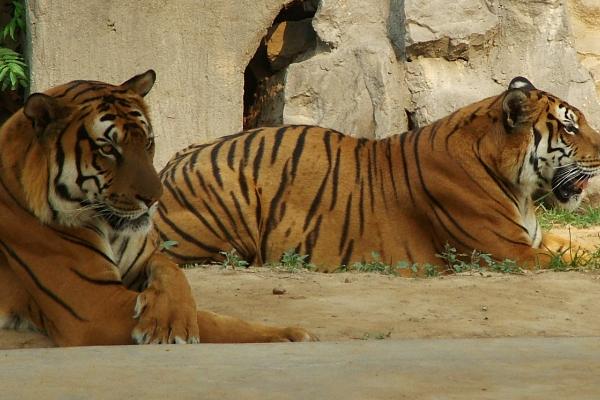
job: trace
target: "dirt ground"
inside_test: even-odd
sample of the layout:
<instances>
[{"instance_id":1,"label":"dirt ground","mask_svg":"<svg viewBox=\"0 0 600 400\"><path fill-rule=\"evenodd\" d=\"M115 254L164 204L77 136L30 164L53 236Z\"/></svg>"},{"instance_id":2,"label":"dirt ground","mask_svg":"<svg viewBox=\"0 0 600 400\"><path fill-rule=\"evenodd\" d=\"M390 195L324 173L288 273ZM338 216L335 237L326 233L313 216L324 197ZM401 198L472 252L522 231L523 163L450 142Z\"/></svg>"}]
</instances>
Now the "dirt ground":
<instances>
[{"instance_id":1,"label":"dirt ground","mask_svg":"<svg viewBox=\"0 0 600 400\"><path fill-rule=\"evenodd\" d=\"M185 271L193 288L199 307L268 324L302 326L317 334L322 341L369 340L389 340L411 338L438 338L596 336L600 334L600 316L597 311L600 300L600 272L561 272L539 271L521 275L507 275L492 273L446 276L442 277L413 279L369 273L345 273L325 274L310 272L288 273L253 267L246 270L233 270L210 266ZM25 332L0 331L0 349L52 346L43 335ZM596 229L571 231L572 237L600 243ZM285 294L273 295L273 288L284 289Z\"/></svg>"}]
</instances>

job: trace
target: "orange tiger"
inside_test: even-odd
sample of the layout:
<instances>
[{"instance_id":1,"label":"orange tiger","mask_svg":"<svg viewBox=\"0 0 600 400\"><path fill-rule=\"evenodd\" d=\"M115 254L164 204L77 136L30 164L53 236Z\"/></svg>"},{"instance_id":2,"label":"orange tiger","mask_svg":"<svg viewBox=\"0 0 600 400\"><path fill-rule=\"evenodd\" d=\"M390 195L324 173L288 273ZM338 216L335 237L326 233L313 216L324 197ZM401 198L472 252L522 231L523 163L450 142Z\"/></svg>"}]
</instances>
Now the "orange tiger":
<instances>
[{"instance_id":1,"label":"orange tiger","mask_svg":"<svg viewBox=\"0 0 600 400\"><path fill-rule=\"evenodd\" d=\"M313 336L299 328L278 328L255 324L205 311L198 311L189 286L181 270L163 254L157 251L155 234L152 230L152 217L163 188L152 162L154 154L154 136L144 97L154 85L155 73L151 70L116 86L94 81L76 81L30 96L23 107L6 122L0 132L0 328L32 328L46 333L59 346L142 343L252 342L312 340Z\"/></svg>"},{"instance_id":2,"label":"orange tiger","mask_svg":"<svg viewBox=\"0 0 600 400\"><path fill-rule=\"evenodd\" d=\"M234 249L247 261L258 264L279 260L283 252L293 248L324 271L332 271L343 265L369 260L375 251L389 265L399 262L443 264L437 256L448 244L464 254L476 249L491 254L498 259L512 259L530 268L548 263L552 253L569 247L569 241L541 232L530 196L538 188L552 191L562 205L574 209L579 203L583 189L600 168L600 135L589 126L581 112L561 99L537 89L526 78L518 77L511 82L507 91L462 108L430 125L380 140L359 139L328 129L311 126L290 126L256 129L221 138L211 143L191 146L175 155L160 173L166 191L160 202L154 225L162 238L179 242L167 253L178 262L203 262L222 259L220 252Z\"/></svg>"}]
</instances>

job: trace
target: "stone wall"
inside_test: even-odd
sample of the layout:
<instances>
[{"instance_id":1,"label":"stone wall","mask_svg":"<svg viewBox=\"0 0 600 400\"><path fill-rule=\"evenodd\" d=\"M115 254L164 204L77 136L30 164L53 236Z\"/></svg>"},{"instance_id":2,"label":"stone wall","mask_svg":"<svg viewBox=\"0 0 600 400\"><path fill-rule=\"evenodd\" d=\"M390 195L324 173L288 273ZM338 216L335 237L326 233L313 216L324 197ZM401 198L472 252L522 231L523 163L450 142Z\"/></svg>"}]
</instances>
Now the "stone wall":
<instances>
[{"instance_id":1,"label":"stone wall","mask_svg":"<svg viewBox=\"0 0 600 400\"><path fill-rule=\"evenodd\" d=\"M205 0L201 2L193 0L72 0L64 1L42 0L27 0L28 28L32 45L29 54L31 65L32 91L40 90L75 79L92 79L115 83L120 83L135 74L151 68L156 70L158 78L155 88L148 97L157 138L157 166L163 165L174 152L192 142L203 141L242 129L244 70L261 40L285 1L281 0Z\"/></svg>"},{"instance_id":2,"label":"stone wall","mask_svg":"<svg viewBox=\"0 0 600 400\"><path fill-rule=\"evenodd\" d=\"M159 78L155 89L149 96L159 148L157 165L162 165L174 151L192 142L203 141L242 129L244 114L244 72L262 42L274 70L264 81L256 118L260 123L299 123L318 124L361 136L380 137L405 130L409 126L426 124L476 100L501 92L515 75L524 75L539 87L560 96L582 109L595 127L600 127L600 109L597 90L600 86L600 7L597 0L454 0L306 0L318 5L313 20L271 27L282 7L297 0L204 0L151 0L126 2L114 0L28 0L33 90L38 90L73 79L97 79L117 83L148 68L155 68ZM267 40L280 40L268 49ZM284 49L295 51L279 55Z\"/></svg>"},{"instance_id":3,"label":"stone wall","mask_svg":"<svg viewBox=\"0 0 600 400\"><path fill-rule=\"evenodd\" d=\"M572 0L569 8L560 0L525 2L521 0L461 0L451 1L411 0L374 1L366 8L363 0L323 0L312 23L323 45L315 54L289 66L282 75L284 98L282 123L316 123L359 135L377 137L404 129L407 125L406 114L414 125L425 125L465 105L504 90L512 78L519 75L526 76L537 86L560 96L584 110L593 124L600 127L600 109L595 83L590 71L600 80L600 9L596 0Z\"/></svg>"}]
</instances>

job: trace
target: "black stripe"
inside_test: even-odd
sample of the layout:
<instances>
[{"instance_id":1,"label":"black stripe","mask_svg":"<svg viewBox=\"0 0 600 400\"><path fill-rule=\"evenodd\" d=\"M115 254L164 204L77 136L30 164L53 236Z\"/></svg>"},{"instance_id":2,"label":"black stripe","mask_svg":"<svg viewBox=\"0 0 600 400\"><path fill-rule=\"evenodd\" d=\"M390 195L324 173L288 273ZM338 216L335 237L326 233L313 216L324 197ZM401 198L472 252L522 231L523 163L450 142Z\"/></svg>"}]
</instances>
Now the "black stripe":
<instances>
[{"instance_id":1,"label":"black stripe","mask_svg":"<svg viewBox=\"0 0 600 400\"><path fill-rule=\"evenodd\" d=\"M7 255L13 259L25 270L36 286L40 290L62 307L70 314L75 318L80 321L88 321L80 316L74 309L42 283L39 279L33 272L29 266L15 253L13 249L9 247L6 243L0 239L0 245L4 248Z\"/></svg>"},{"instance_id":2,"label":"black stripe","mask_svg":"<svg viewBox=\"0 0 600 400\"><path fill-rule=\"evenodd\" d=\"M406 132L400 135L400 145L402 154L402 158L404 177L405 185L407 186L412 205L415 207L417 206L415 200L413 193L408 171L407 158L405 145L405 141L408 135Z\"/></svg>"},{"instance_id":3,"label":"black stripe","mask_svg":"<svg viewBox=\"0 0 600 400\"><path fill-rule=\"evenodd\" d=\"M267 216L266 223L265 231L261 239L261 244L260 255L263 262L266 260L266 254L268 239L271 232L279 222L275 220L275 214L279 204L287 187L289 178L288 175L289 160L286 161L282 171L279 187L274 196L269 207L269 211Z\"/></svg>"},{"instance_id":4,"label":"black stripe","mask_svg":"<svg viewBox=\"0 0 600 400\"><path fill-rule=\"evenodd\" d=\"M265 137L263 136L260 141L259 146L254 159L253 166L253 178L254 182L257 182L260 168L260 166L264 152L265 142Z\"/></svg>"},{"instance_id":5,"label":"black stripe","mask_svg":"<svg viewBox=\"0 0 600 400\"><path fill-rule=\"evenodd\" d=\"M398 194L395 179L395 171L392 164L392 155L391 142L391 138L386 138L388 139L385 139L387 147L386 150L387 159L388 163L388 173L391 179L393 189L395 198L398 199Z\"/></svg>"},{"instance_id":6,"label":"black stripe","mask_svg":"<svg viewBox=\"0 0 600 400\"><path fill-rule=\"evenodd\" d=\"M237 229L235 229L237 225L237 221L232 215L225 203L221 197L214 189L211 185L209 188L213 194L216 199L218 204L226 215L230 222L230 226L233 227L233 234L228 230L223 223L221 218L210 208L206 202L204 202L206 208L208 212L212 215L216 222L219 227L223 232L228 241L235 245L236 248L245 259L247 254L248 250L244 242ZM234 242L233 235L234 233L238 240Z\"/></svg>"},{"instance_id":7,"label":"black stripe","mask_svg":"<svg viewBox=\"0 0 600 400\"><path fill-rule=\"evenodd\" d=\"M353 253L354 239L352 239L350 240L345 253L342 259L341 264L342 265L346 267Z\"/></svg>"},{"instance_id":8,"label":"black stripe","mask_svg":"<svg viewBox=\"0 0 600 400\"><path fill-rule=\"evenodd\" d=\"M105 280L88 277L79 271L73 268L69 268L70 270L83 280L89 283L96 285L106 286L117 285L122 285L122 282L119 280Z\"/></svg>"},{"instance_id":9,"label":"black stripe","mask_svg":"<svg viewBox=\"0 0 600 400\"><path fill-rule=\"evenodd\" d=\"M223 188L223 183L222 178L220 172L220 168L218 164L218 154L220 149L223 145L226 142L222 141L221 141L214 146L211 152L210 158L211 158L212 173L218 185L222 188Z\"/></svg>"},{"instance_id":10,"label":"black stripe","mask_svg":"<svg viewBox=\"0 0 600 400\"><path fill-rule=\"evenodd\" d=\"M238 222L239 220L247 233L249 237L254 243L255 247L256 245L255 238L246 220L244 213L238 200L237 201L237 196L235 196L233 191L230 191L230 195L231 199L234 204L238 217Z\"/></svg>"},{"instance_id":11,"label":"black stripe","mask_svg":"<svg viewBox=\"0 0 600 400\"><path fill-rule=\"evenodd\" d=\"M228 151L227 158L228 167L233 171L234 169L234 163L237 141L232 141Z\"/></svg>"},{"instance_id":12,"label":"black stripe","mask_svg":"<svg viewBox=\"0 0 600 400\"><path fill-rule=\"evenodd\" d=\"M173 223L168 219L166 215L162 214L161 210L159 210L159 214L164 223L165 223L179 236L186 241L195 246L203 250L213 254L217 254L223 249L213 247L201 242L195 237L191 235L180 229L177 225Z\"/></svg>"},{"instance_id":13,"label":"black stripe","mask_svg":"<svg viewBox=\"0 0 600 400\"><path fill-rule=\"evenodd\" d=\"M378 142L373 141L368 148L367 164L368 176L368 186L370 198L370 203L371 213L374 213L375 200L374 193L373 175L372 169L375 165L376 153L376 143Z\"/></svg>"},{"instance_id":14,"label":"black stripe","mask_svg":"<svg viewBox=\"0 0 600 400\"><path fill-rule=\"evenodd\" d=\"M292 171L291 169L292 182L294 181L299 163L301 155L302 155L305 142L305 139L307 132L311 127L304 127L303 131L299 135L294 148L292 155Z\"/></svg>"},{"instance_id":15,"label":"black stripe","mask_svg":"<svg viewBox=\"0 0 600 400\"><path fill-rule=\"evenodd\" d=\"M424 191L429 200L435 205L458 230L465 236L478 243L478 240L462 227L445 208L438 200L429 190L425 182L419 158L419 150L418 146L420 137L418 130L415 134L414 145L413 149L414 153L415 160L415 164L418 174L419 180ZM437 213L434 209L434 212L437 217Z\"/></svg>"},{"instance_id":16,"label":"black stripe","mask_svg":"<svg viewBox=\"0 0 600 400\"><path fill-rule=\"evenodd\" d=\"M345 213L344 222L342 228L342 234L340 238L339 249L339 254L341 255L346 243L346 241L348 238L349 228L350 224L352 201L352 194L350 194L347 201Z\"/></svg>"},{"instance_id":17,"label":"black stripe","mask_svg":"<svg viewBox=\"0 0 600 400\"><path fill-rule=\"evenodd\" d=\"M126 269L125 273L122 274L121 277L123 279L127 276L132 269L137 263L137 262L141 256L143 254L147 243L148 237L147 235L144 239L144 243L138 251L134 259L127 269ZM156 228L155 228L155 229L159 230Z\"/></svg>"},{"instance_id":18,"label":"black stripe","mask_svg":"<svg viewBox=\"0 0 600 400\"><path fill-rule=\"evenodd\" d=\"M275 163L278 153L280 147L283 139L284 133L290 128L286 127L283 127L278 129L276 133L271 155L271 165Z\"/></svg>"},{"instance_id":19,"label":"black stripe","mask_svg":"<svg viewBox=\"0 0 600 400\"><path fill-rule=\"evenodd\" d=\"M314 228L307 234L305 242L305 253L308 257L307 258L307 262L310 262L312 257L312 252L314 247L317 242L319 237L321 224L323 215L320 215L318 218Z\"/></svg>"},{"instance_id":20,"label":"black stripe","mask_svg":"<svg viewBox=\"0 0 600 400\"><path fill-rule=\"evenodd\" d=\"M193 185L189 176L189 170L188 165L186 165L182 168L181 172L186 186L192 195L192 196L196 196L196 193Z\"/></svg>"},{"instance_id":21,"label":"black stripe","mask_svg":"<svg viewBox=\"0 0 600 400\"><path fill-rule=\"evenodd\" d=\"M187 210L191 212L199 221L201 221L204 226L217 238L222 239L222 238L216 231L208 222L204 217L203 214L198 211L187 199L184 195L177 187L172 188L175 193L177 193L177 197L181 200L182 207ZM170 185L166 188L170 189Z\"/></svg>"},{"instance_id":22,"label":"black stripe","mask_svg":"<svg viewBox=\"0 0 600 400\"><path fill-rule=\"evenodd\" d=\"M238 171L238 179L240 188L245 201L248 206L250 203L249 192L245 174L244 171L243 164L243 160L240 160L240 163Z\"/></svg>"},{"instance_id":23,"label":"black stripe","mask_svg":"<svg viewBox=\"0 0 600 400\"><path fill-rule=\"evenodd\" d=\"M335 163L333 171L332 185L332 192L331 203L329 208L329 212L333 210L337 202L338 189L339 183L339 175L341 160L341 150L339 147L337 150Z\"/></svg>"}]
</instances>

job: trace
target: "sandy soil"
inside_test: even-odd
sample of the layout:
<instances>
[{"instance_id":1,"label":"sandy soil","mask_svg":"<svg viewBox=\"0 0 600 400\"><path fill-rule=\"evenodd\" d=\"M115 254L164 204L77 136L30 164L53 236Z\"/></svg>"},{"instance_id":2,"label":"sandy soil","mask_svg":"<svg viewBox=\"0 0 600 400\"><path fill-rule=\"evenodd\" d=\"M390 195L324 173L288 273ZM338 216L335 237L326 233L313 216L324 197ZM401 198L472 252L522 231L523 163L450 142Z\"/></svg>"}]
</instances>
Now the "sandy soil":
<instances>
[{"instance_id":1,"label":"sandy soil","mask_svg":"<svg viewBox=\"0 0 600 400\"><path fill-rule=\"evenodd\" d=\"M193 287L199 307L247 319L271 324L304 326L326 341L363 340L384 340L410 338L447 338L531 336L596 336L600 334L600 317L597 312L600 301L600 272L535 272L524 275L480 274L460 275L421 279L402 278L371 273L347 273L323 274L310 272L288 273L275 271L265 268L251 268L247 270L227 270L212 266L185 271ZM24 332L0 331L0 348L45 347L52 344L42 335ZM597 230L572 230L572 236L598 242ZM286 289L283 295L273 295L273 288Z\"/></svg>"}]
</instances>

